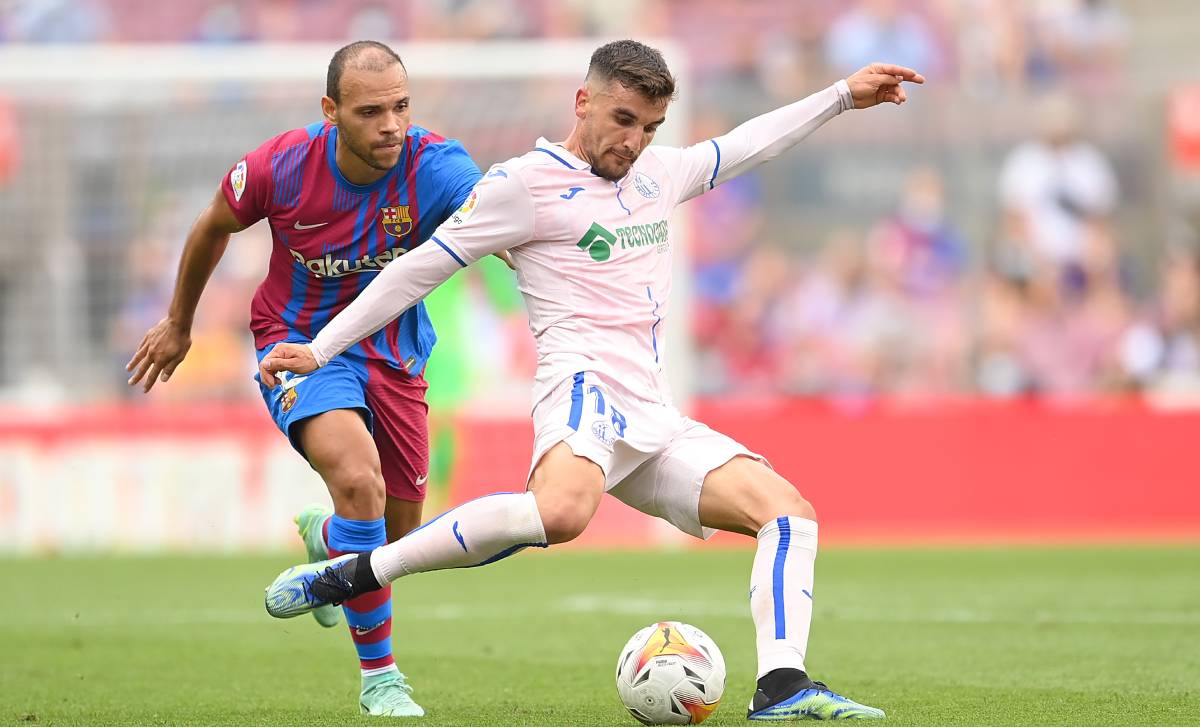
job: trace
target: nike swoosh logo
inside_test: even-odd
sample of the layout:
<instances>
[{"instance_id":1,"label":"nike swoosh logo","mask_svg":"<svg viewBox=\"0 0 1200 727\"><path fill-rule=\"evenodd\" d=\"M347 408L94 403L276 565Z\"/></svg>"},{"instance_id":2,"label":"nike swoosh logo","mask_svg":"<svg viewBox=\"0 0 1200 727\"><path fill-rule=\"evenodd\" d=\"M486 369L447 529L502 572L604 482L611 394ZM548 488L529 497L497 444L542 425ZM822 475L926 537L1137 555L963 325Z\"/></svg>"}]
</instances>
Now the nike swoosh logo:
<instances>
[{"instance_id":1,"label":"nike swoosh logo","mask_svg":"<svg viewBox=\"0 0 1200 727\"><path fill-rule=\"evenodd\" d=\"M459 522L455 521L452 527L453 534L460 544L465 552L469 552L464 540L463 536L459 533L458 528Z\"/></svg>"},{"instance_id":2,"label":"nike swoosh logo","mask_svg":"<svg viewBox=\"0 0 1200 727\"><path fill-rule=\"evenodd\" d=\"M370 633L378 628L384 624L380 623L370 627L365 628L359 627L354 627L354 631L355 635L359 636L363 636Z\"/></svg>"},{"instance_id":3,"label":"nike swoosh logo","mask_svg":"<svg viewBox=\"0 0 1200 727\"><path fill-rule=\"evenodd\" d=\"M578 193L584 191L584 187L571 187L566 194L561 194L560 198L567 200L573 199Z\"/></svg>"},{"instance_id":4,"label":"nike swoosh logo","mask_svg":"<svg viewBox=\"0 0 1200 727\"><path fill-rule=\"evenodd\" d=\"M275 395L275 399L278 400L288 391L295 388L297 385L308 378L307 376L298 376L292 375L288 372L280 372L279 377L279 383L277 386L278 391Z\"/></svg>"},{"instance_id":5,"label":"nike swoosh logo","mask_svg":"<svg viewBox=\"0 0 1200 727\"><path fill-rule=\"evenodd\" d=\"M421 486L426 483L428 479L428 475L422 475L417 478L415 482L416 486Z\"/></svg>"},{"instance_id":6,"label":"nike swoosh logo","mask_svg":"<svg viewBox=\"0 0 1200 727\"><path fill-rule=\"evenodd\" d=\"M281 380L280 387L286 391L294 388L308 378L307 376L296 376L292 375L285 380Z\"/></svg>"},{"instance_id":7,"label":"nike swoosh logo","mask_svg":"<svg viewBox=\"0 0 1200 727\"><path fill-rule=\"evenodd\" d=\"M313 224L306 225L302 224L297 220L294 225L294 230L306 230L320 227L329 224L328 222L317 223Z\"/></svg>"}]
</instances>

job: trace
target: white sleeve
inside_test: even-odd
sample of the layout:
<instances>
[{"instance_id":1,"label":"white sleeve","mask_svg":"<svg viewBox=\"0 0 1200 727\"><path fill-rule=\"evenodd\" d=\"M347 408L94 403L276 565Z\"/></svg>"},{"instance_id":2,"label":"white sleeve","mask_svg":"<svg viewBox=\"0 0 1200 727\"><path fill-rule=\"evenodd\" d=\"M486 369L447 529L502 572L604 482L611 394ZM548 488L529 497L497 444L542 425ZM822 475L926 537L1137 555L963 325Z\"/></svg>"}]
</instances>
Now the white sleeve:
<instances>
[{"instance_id":1,"label":"white sleeve","mask_svg":"<svg viewBox=\"0 0 1200 727\"><path fill-rule=\"evenodd\" d=\"M496 165L479 181L466 201L433 233L432 240L464 267L484 257L529 242L534 236L534 203L520 171L510 166Z\"/></svg>"},{"instance_id":2,"label":"white sleeve","mask_svg":"<svg viewBox=\"0 0 1200 727\"><path fill-rule=\"evenodd\" d=\"M421 300L461 268L486 256L528 242L532 235L533 205L526 187L519 177L496 167L478 183L461 207L436 229L430 239L387 265L363 291L322 329L308 346L321 367L359 341L374 333Z\"/></svg>"},{"instance_id":3,"label":"white sleeve","mask_svg":"<svg viewBox=\"0 0 1200 727\"><path fill-rule=\"evenodd\" d=\"M853 108L853 98L845 80L840 81L799 101L746 121L725 135L704 141L686 148L651 147L669 168L680 191L679 202L684 201L776 157L802 140L826 122L843 111Z\"/></svg>"}]
</instances>

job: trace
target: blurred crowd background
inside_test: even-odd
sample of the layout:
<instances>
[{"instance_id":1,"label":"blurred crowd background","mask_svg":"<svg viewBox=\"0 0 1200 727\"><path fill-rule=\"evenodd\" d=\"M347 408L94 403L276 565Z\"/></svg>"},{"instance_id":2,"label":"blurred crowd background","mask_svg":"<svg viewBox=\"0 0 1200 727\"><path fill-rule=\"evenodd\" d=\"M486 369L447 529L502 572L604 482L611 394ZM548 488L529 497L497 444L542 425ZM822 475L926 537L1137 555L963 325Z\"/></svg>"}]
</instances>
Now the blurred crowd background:
<instances>
[{"instance_id":1,"label":"blurred crowd background","mask_svg":"<svg viewBox=\"0 0 1200 727\"><path fill-rule=\"evenodd\" d=\"M685 143L719 134L749 117L802 97L876 59L912 66L929 79L905 107L840 118L783 158L690 203L692 377L697 394L748 397L788 394L858 400L879 397L1086 397L1140 395L1171 405L1200 405L1200 96L1194 39L1200 7L1182 0L1146 3L1093 0L606 0L416 0L391 2L291 0L9 0L0 3L0 40L6 45L203 44L330 43L369 38L392 42L634 37L671 39L687 54ZM144 331L164 314L185 232L232 163L270 136L317 119L323 77L299 89L257 82L177 85L155 96L75 94L68 98L0 87L0 401L107 401L130 397L122 368ZM526 150L537 135L569 130L568 98L579 79L440 79L412 65L416 122L463 141L482 167ZM201 304L190 358L157 397L254 400L247 310L270 246L262 225L235 237ZM534 356L519 297L501 269L487 267L461 276L432 305L442 342L429 371L469 372L470 386L482 391L531 374Z\"/></svg>"}]
</instances>

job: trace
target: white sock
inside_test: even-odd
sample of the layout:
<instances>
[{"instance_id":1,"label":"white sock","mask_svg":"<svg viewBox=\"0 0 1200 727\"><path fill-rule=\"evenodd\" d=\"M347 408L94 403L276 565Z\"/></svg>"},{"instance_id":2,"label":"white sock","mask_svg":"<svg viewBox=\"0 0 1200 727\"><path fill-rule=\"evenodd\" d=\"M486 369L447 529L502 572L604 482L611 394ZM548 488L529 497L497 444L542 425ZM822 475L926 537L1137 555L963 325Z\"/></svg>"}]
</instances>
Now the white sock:
<instances>
[{"instance_id":1,"label":"white sock","mask_svg":"<svg viewBox=\"0 0 1200 727\"><path fill-rule=\"evenodd\" d=\"M380 584L384 586L402 576L418 572L483 565L509 556L526 547L547 547L547 541L533 492L519 493L498 493L472 500L446 512L394 542L373 550L370 560L373 572Z\"/></svg>"},{"instance_id":2,"label":"white sock","mask_svg":"<svg viewBox=\"0 0 1200 727\"><path fill-rule=\"evenodd\" d=\"M756 630L756 642L758 654L758 678L777 668L792 668L803 669L812 613L814 566L817 549L817 522L797 517L780 517L763 526L757 534L758 543L752 569L750 598L752 615Z\"/></svg>"},{"instance_id":3,"label":"white sock","mask_svg":"<svg viewBox=\"0 0 1200 727\"><path fill-rule=\"evenodd\" d=\"M361 675L364 680L370 678L394 672L399 673L397 665L393 663L387 666L371 669L361 669Z\"/></svg>"}]
</instances>

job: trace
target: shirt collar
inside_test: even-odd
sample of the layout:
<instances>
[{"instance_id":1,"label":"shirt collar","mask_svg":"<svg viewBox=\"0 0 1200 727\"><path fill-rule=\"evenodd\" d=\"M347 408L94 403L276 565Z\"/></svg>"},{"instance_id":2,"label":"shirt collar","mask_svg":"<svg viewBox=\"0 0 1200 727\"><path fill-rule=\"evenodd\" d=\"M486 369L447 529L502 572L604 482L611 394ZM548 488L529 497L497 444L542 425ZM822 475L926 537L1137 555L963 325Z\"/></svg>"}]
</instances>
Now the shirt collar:
<instances>
[{"instance_id":1,"label":"shirt collar","mask_svg":"<svg viewBox=\"0 0 1200 727\"><path fill-rule=\"evenodd\" d=\"M562 163L567 166L578 171L590 171L590 164L571 153L565 147L558 143L552 142L544 137L539 137L535 145L535 149L547 153L556 158Z\"/></svg>"}]
</instances>

